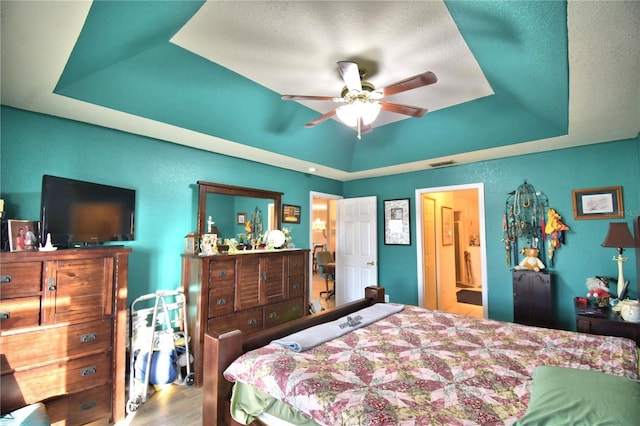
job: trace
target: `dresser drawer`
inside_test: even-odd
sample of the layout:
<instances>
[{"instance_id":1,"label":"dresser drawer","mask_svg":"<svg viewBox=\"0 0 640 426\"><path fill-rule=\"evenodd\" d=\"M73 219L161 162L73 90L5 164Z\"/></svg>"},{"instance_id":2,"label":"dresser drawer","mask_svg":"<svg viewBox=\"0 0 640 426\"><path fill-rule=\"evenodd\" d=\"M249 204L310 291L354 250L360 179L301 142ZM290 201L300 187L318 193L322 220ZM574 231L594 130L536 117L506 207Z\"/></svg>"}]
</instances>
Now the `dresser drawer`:
<instances>
[{"instance_id":1,"label":"dresser drawer","mask_svg":"<svg viewBox=\"0 0 640 426\"><path fill-rule=\"evenodd\" d=\"M232 288L216 289L209 288L209 299L208 316L209 318L216 317L232 313L234 310L234 298L235 290L232 286Z\"/></svg>"},{"instance_id":2,"label":"dresser drawer","mask_svg":"<svg viewBox=\"0 0 640 426\"><path fill-rule=\"evenodd\" d=\"M238 329L245 335L253 334L263 329L263 308L259 308L240 312L237 314L225 317L214 319L208 321L208 330L206 331L221 333Z\"/></svg>"},{"instance_id":3,"label":"dresser drawer","mask_svg":"<svg viewBox=\"0 0 640 426\"><path fill-rule=\"evenodd\" d=\"M55 327L0 337L3 356L1 362L1 369L2 373L14 370L18 370L39 365L61 359L76 358L90 353L105 352L111 348L112 342L112 322L108 320L101 320L65 327Z\"/></svg>"},{"instance_id":4,"label":"dresser drawer","mask_svg":"<svg viewBox=\"0 0 640 426\"><path fill-rule=\"evenodd\" d=\"M1 265L0 274L0 298L4 299L14 297L21 295L30 295L39 293L41 291L42 279L42 262L25 262L23 263L10 263Z\"/></svg>"},{"instance_id":5,"label":"dresser drawer","mask_svg":"<svg viewBox=\"0 0 640 426\"><path fill-rule=\"evenodd\" d=\"M292 276L289 276L288 281L288 297L290 298L302 296L304 292L304 288L305 276L303 275L296 275Z\"/></svg>"},{"instance_id":6,"label":"dresser drawer","mask_svg":"<svg viewBox=\"0 0 640 426\"><path fill-rule=\"evenodd\" d=\"M40 318L41 298L38 296L32 296L30 297L24 297L9 299L4 299L0 300L0 330L4 331L27 327L35 327L40 325Z\"/></svg>"},{"instance_id":7,"label":"dresser drawer","mask_svg":"<svg viewBox=\"0 0 640 426\"><path fill-rule=\"evenodd\" d=\"M302 274L305 272L304 269L305 262L304 261L304 257L307 253L299 253L301 254L289 255L288 258L288 275L295 275Z\"/></svg>"},{"instance_id":8,"label":"dresser drawer","mask_svg":"<svg viewBox=\"0 0 640 426\"><path fill-rule=\"evenodd\" d=\"M53 364L27 370L20 371L2 376L2 407L14 406L16 398L19 398L27 404L62 395L79 392L108 383L111 375L111 355L107 353Z\"/></svg>"},{"instance_id":9,"label":"dresser drawer","mask_svg":"<svg viewBox=\"0 0 640 426\"><path fill-rule=\"evenodd\" d=\"M264 318L265 328L269 328L304 316L303 298L298 298L292 300L267 306L264 309Z\"/></svg>"},{"instance_id":10,"label":"dresser drawer","mask_svg":"<svg viewBox=\"0 0 640 426\"><path fill-rule=\"evenodd\" d=\"M61 425L70 426L81 425L98 420L105 419L104 423L99 424L109 424L109 419L111 416L111 394L110 385L105 385L100 387L88 390L78 393L54 399L46 403L47 410L52 425Z\"/></svg>"},{"instance_id":11,"label":"dresser drawer","mask_svg":"<svg viewBox=\"0 0 640 426\"><path fill-rule=\"evenodd\" d=\"M228 287L233 288L235 284L235 261L230 260L228 261L211 261L209 264L209 288L213 288Z\"/></svg>"}]
</instances>

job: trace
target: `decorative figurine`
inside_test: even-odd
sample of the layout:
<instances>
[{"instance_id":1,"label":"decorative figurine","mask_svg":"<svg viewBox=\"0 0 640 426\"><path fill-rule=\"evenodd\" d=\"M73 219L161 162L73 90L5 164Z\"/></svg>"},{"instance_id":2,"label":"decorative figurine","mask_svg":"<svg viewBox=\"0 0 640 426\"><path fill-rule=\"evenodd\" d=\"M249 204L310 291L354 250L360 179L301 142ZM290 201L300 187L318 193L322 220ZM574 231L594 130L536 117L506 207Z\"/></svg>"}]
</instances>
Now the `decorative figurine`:
<instances>
[{"instance_id":1,"label":"decorative figurine","mask_svg":"<svg viewBox=\"0 0 640 426\"><path fill-rule=\"evenodd\" d=\"M538 257L539 253L538 249L534 247L529 248L523 249L523 253L526 257L514 268L517 270L521 270L525 269L532 270L538 272L546 267Z\"/></svg>"}]
</instances>

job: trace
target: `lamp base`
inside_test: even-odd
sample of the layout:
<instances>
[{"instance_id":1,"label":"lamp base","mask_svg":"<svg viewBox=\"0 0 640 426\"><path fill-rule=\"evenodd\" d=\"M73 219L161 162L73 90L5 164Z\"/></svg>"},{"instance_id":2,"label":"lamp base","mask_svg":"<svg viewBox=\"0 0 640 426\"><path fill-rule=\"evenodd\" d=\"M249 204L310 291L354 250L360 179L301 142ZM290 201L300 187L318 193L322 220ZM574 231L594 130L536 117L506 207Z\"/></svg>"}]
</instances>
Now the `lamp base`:
<instances>
[{"instance_id":1,"label":"lamp base","mask_svg":"<svg viewBox=\"0 0 640 426\"><path fill-rule=\"evenodd\" d=\"M627 257L623 257L620 253L618 256L614 256L612 259L613 261L617 261L618 265L618 276L617 287L618 297L619 297L624 285L623 266L623 262L627 261L628 259Z\"/></svg>"}]
</instances>

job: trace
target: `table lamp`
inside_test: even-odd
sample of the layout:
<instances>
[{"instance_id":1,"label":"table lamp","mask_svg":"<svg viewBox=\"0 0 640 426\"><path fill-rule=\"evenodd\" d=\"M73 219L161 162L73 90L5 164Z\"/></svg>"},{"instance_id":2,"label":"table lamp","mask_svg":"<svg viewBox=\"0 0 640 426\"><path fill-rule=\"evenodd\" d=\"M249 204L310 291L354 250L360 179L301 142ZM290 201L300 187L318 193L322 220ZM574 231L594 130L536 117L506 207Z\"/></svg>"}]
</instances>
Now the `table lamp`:
<instances>
[{"instance_id":1,"label":"table lamp","mask_svg":"<svg viewBox=\"0 0 640 426\"><path fill-rule=\"evenodd\" d=\"M615 247L618 251L618 255L613 257L613 260L618 262L618 275L617 290L619 294L623 288L624 283L623 270L623 262L629 259L622 256L623 249L626 248L636 247L636 243L626 223L624 222L614 222L609 224L608 232L602 244L603 247Z\"/></svg>"}]
</instances>

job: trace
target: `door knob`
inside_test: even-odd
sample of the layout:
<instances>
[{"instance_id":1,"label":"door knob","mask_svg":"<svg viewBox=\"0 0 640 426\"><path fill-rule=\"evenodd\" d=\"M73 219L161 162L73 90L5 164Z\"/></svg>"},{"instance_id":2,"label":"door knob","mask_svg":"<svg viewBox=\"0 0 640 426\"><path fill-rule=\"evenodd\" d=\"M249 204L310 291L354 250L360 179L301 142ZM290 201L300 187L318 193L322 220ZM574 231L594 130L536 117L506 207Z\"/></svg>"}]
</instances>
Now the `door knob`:
<instances>
[{"instance_id":1,"label":"door knob","mask_svg":"<svg viewBox=\"0 0 640 426\"><path fill-rule=\"evenodd\" d=\"M367 263L368 266L373 266L375 265L375 261L370 261L368 262Z\"/></svg>"}]
</instances>

